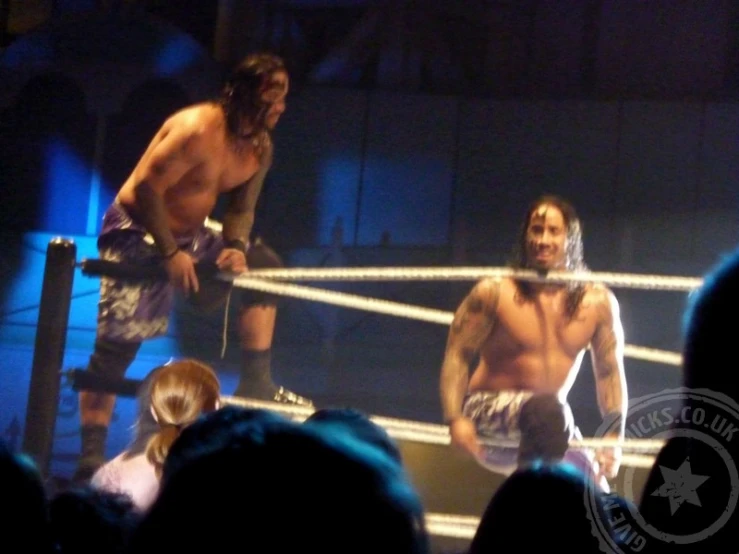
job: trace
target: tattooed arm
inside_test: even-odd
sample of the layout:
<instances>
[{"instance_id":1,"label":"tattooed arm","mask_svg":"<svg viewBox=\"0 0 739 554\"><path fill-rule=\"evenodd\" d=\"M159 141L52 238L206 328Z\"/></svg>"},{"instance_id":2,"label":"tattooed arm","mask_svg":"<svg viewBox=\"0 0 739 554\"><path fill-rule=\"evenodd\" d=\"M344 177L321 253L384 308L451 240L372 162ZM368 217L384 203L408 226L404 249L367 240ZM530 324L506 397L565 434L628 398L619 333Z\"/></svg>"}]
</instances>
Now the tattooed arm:
<instances>
[{"instance_id":1,"label":"tattooed arm","mask_svg":"<svg viewBox=\"0 0 739 554\"><path fill-rule=\"evenodd\" d=\"M442 409L444 421L449 424L452 443L475 455L478 451L475 429L473 423L462 415L462 408L469 381L469 365L473 358L477 355L493 328L499 295L499 282L492 280L483 280L477 284L459 306L450 327L445 354L441 370L440 389Z\"/></svg>"},{"instance_id":2,"label":"tattooed arm","mask_svg":"<svg viewBox=\"0 0 739 554\"><path fill-rule=\"evenodd\" d=\"M603 417L620 415L625 416L627 407L627 389L624 368L624 348L625 344L624 333L620 317L618 302L611 291L603 289L598 291L599 297L597 302L598 322L591 346L591 355L593 368L595 376L599 409ZM625 422L623 416L613 434L623 435Z\"/></svg>"},{"instance_id":3,"label":"tattooed arm","mask_svg":"<svg viewBox=\"0 0 739 554\"><path fill-rule=\"evenodd\" d=\"M624 349L625 343L623 327L620 318L620 310L617 300L611 291L604 288L594 291L598 295L597 304L598 321L591 345L591 356L598 398L598 403L601 414L609 423L609 429L605 434L609 436L623 438L625 431L625 422L628 400L624 364ZM600 457L603 473L610 478L615 477L618 470L617 456L615 449L603 449Z\"/></svg>"}]
</instances>

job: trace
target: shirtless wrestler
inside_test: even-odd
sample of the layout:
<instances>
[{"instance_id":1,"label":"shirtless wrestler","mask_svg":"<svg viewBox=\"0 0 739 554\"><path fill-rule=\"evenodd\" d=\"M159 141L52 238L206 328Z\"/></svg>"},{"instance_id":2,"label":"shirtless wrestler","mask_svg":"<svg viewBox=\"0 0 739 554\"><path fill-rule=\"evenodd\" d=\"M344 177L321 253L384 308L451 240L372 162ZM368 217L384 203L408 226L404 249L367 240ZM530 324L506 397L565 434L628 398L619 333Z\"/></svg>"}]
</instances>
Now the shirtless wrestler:
<instances>
[{"instance_id":1,"label":"shirtless wrestler","mask_svg":"<svg viewBox=\"0 0 739 554\"><path fill-rule=\"evenodd\" d=\"M617 300L609 288L599 285L536 283L504 279L481 279L457 308L450 330L441 371L440 390L444 421L448 424L453 445L472 455L484 466L506 475L516 469L518 449L485 446L477 438L521 440L518 419L522 405L534 395L556 395L560 402L572 437L580 437L566 399L579 371L584 354L590 346L599 408L604 420L612 421L613 436L623 438L627 391L623 362L624 335ZM585 269L580 221L573 207L563 199L553 196L544 196L534 201L526 215L519 241L516 268L541 271ZM591 454L586 466L597 483L607 487L607 479L616 477L620 463L620 448L606 448ZM569 449L565 456L582 468L584 452Z\"/></svg>"},{"instance_id":2,"label":"shirtless wrestler","mask_svg":"<svg viewBox=\"0 0 739 554\"><path fill-rule=\"evenodd\" d=\"M164 266L170 281L158 283L123 281L102 277L96 340L87 370L112 379L123 377L144 341L166 334L176 289L200 306L210 306L225 299L231 285L213 279L207 280L196 272L196 263L213 263L223 271L244 272L249 267L281 267L280 257L259 240L250 242L257 201L274 155L271 134L284 110L290 80L282 59L270 54L254 54L245 58L234 70L216 100L187 107L171 115L159 129L106 212L98 242L101 259ZM276 298L246 290L242 292L239 323L242 369L236 395L268 400L304 404L312 402L274 384L271 377L271 350L276 314ZM82 449L75 481L85 481L104 460L104 448L116 396L85 390L80 395ZM222 194L227 198L221 232L208 225L208 218Z\"/></svg>"}]
</instances>

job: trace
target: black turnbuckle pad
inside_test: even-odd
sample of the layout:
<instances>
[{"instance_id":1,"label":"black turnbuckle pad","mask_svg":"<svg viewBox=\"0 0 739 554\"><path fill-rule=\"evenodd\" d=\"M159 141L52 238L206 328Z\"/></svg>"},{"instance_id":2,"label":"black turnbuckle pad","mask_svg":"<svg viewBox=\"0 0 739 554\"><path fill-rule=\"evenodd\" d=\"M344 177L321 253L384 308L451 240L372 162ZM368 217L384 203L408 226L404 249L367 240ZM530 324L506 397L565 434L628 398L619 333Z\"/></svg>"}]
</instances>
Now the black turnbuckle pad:
<instances>
[{"instance_id":1,"label":"black turnbuckle pad","mask_svg":"<svg viewBox=\"0 0 739 554\"><path fill-rule=\"evenodd\" d=\"M89 391L113 394L118 396L135 398L142 383L142 380L128 379L113 379L99 375L95 373L81 369L73 369L67 372L67 377L73 390L78 391Z\"/></svg>"}]
</instances>

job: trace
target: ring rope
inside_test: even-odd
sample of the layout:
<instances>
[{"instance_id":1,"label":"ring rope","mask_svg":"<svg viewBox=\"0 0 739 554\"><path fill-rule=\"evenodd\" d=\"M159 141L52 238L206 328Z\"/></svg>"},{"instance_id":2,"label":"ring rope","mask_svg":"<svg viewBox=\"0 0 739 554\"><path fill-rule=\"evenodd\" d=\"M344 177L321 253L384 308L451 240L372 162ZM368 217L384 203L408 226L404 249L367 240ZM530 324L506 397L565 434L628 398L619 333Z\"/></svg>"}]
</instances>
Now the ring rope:
<instances>
[{"instance_id":1,"label":"ring rope","mask_svg":"<svg viewBox=\"0 0 739 554\"><path fill-rule=\"evenodd\" d=\"M235 286L247 288L314 301L327 303L349 308L353 308L440 324L449 325L453 319L453 314L446 311L416 306L380 299L310 287L285 283L277 283L266 280L244 276L235 277L233 282Z\"/></svg>"},{"instance_id":2,"label":"ring rope","mask_svg":"<svg viewBox=\"0 0 739 554\"><path fill-rule=\"evenodd\" d=\"M380 299L286 283L277 283L243 274L232 278L235 286L257 290L269 293L294 297L306 300L322 302L344 307L362 310L446 325L450 325L453 320L454 314L446 311L416 306ZM681 354L673 352L632 345L624 345L624 355L632 358L675 366L679 366L683 363Z\"/></svg>"},{"instance_id":3,"label":"ring rope","mask_svg":"<svg viewBox=\"0 0 739 554\"><path fill-rule=\"evenodd\" d=\"M426 512L424 514L425 526L428 532L433 535L442 536L465 539L472 539L475 535L480 523L480 518L473 516L452 515Z\"/></svg>"},{"instance_id":4,"label":"ring rope","mask_svg":"<svg viewBox=\"0 0 739 554\"><path fill-rule=\"evenodd\" d=\"M367 267L363 268L320 268L262 269L249 270L250 274L268 279L285 280L377 281L386 280L477 280L487 277L499 278L508 277L530 280L535 282L572 281L607 284L614 287L633 288L656 290L692 291L700 287L704 281L700 278L606 272L579 272L551 271L545 276L531 270L523 270L511 268L479 267ZM222 232L222 222L206 217L205 226L213 230Z\"/></svg>"},{"instance_id":5,"label":"ring rope","mask_svg":"<svg viewBox=\"0 0 739 554\"><path fill-rule=\"evenodd\" d=\"M654 461L653 457L644 454L648 452L657 453L665 445L665 440L594 437L570 440L570 448L588 450L607 447L618 447L633 454L623 453L622 464L637 467L651 467ZM370 420L386 430L389 436L396 440L402 440L447 446L451 441L448 426L444 425L409 421L392 418L369 415ZM277 412L296 422L303 422L315 411L313 407L287 405L282 403L256 400L230 396L221 396L221 404L226 405L235 405L248 408L265 409ZM484 445L517 448L519 443L515 440L482 438L478 441Z\"/></svg>"},{"instance_id":6,"label":"ring rope","mask_svg":"<svg viewBox=\"0 0 739 554\"><path fill-rule=\"evenodd\" d=\"M634 439L624 438L624 439L604 437L589 437L580 439L573 439L569 441L570 448L581 450L604 448L619 448L630 451L639 451L657 453L664 445L666 441L659 439ZM479 440L484 445L512 448L517 448L519 443L517 440L484 438Z\"/></svg>"},{"instance_id":7,"label":"ring rope","mask_svg":"<svg viewBox=\"0 0 739 554\"><path fill-rule=\"evenodd\" d=\"M424 525L427 531L433 535L464 539L472 539L475 535L480 523L480 517L467 515L461 515L427 512L424 515ZM451 444L447 426L401 420L396 418L370 416L371 420L384 428L394 440L413 440L419 441L421 435L415 435L410 439L399 430L404 428L412 435L411 430L426 432L427 436L423 442L446 445ZM221 402L225 405L231 404L249 408L268 409L279 412L291 419L298 422L303 422L315 409L311 407L292 406L279 403L247 399L239 397L221 396ZM648 469L653 467L654 460L653 456L624 453L621 458L621 465L625 467L641 468Z\"/></svg>"},{"instance_id":8,"label":"ring rope","mask_svg":"<svg viewBox=\"0 0 739 554\"><path fill-rule=\"evenodd\" d=\"M585 283L603 284L615 287L655 290L692 291L704 284L701 278L639 274L582 271L576 272L553 270L544 275L532 270L524 270L500 267L357 267L353 268L302 268L280 269L249 269L249 275L266 279L294 281L298 280L317 281L377 281L478 280L484 278L513 278L542 283L549 282L565 283L574 281Z\"/></svg>"}]
</instances>

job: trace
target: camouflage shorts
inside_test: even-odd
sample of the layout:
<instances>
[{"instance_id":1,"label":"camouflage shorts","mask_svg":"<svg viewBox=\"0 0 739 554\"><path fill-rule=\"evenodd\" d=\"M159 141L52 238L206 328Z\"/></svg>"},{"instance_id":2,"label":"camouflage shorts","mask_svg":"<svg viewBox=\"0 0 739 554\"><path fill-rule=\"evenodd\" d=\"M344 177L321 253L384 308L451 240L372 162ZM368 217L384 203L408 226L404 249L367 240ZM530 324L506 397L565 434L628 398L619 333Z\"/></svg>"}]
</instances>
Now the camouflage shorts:
<instances>
[{"instance_id":1,"label":"camouflage shorts","mask_svg":"<svg viewBox=\"0 0 739 554\"><path fill-rule=\"evenodd\" d=\"M523 406L535 393L531 391L503 390L501 391L480 391L469 394L464 401L463 413L475 423L478 436L481 440L490 439L501 442L512 441L512 446L483 444L481 464L488 469L509 476L518 466L518 443L521 437L519 425L519 417ZM590 473L594 453L570 449L566 452L564 460L574 465L583 472ZM579 439L583 436L574 423L574 418L569 404L564 404L565 416L574 438Z\"/></svg>"},{"instance_id":2,"label":"camouflage shorts","mask_svg":"<svg viewBox=\"0 0 739 554\"><path fill-rule=\"evenodd\" d=\"M100 298L98 306L98 337L119 342L140 342L166 334L175 294L173 286L167 281L132 281L103 276L101 280ZM104 215L102 231L98 239L98 248L101 259L117 262L125 262L143 266L161 265L162 259L153 239L143 226L134 221L122 205L113 203ZM177 238L178 246L192 256L197 262L214 261L223 248L221 233L204 225L190 236Z\"/></svg>"}]
</instances>

